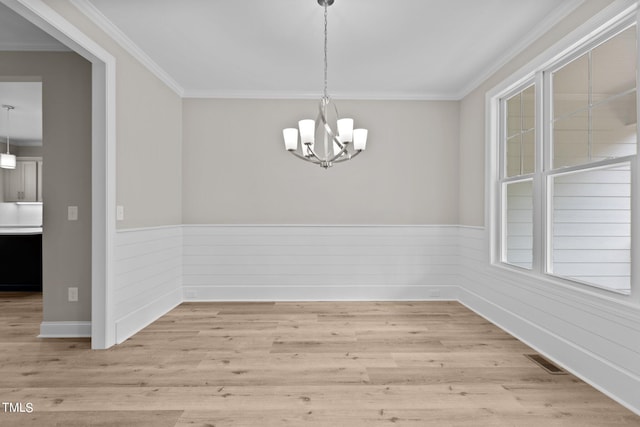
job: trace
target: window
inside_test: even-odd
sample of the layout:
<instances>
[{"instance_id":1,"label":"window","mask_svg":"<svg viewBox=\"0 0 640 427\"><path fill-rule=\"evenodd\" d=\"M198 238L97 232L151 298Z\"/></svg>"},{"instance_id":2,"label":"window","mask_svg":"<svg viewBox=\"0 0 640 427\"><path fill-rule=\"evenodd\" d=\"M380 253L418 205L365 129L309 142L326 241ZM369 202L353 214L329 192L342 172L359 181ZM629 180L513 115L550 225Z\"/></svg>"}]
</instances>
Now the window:
<instances>
[{"instance_id":1,"label":"window","mask_svg":"<svg viewBox=\"0 0 640 427\"><path fill-rule=\"evenodd\" d=\"M599 35L553 63L538 70L527 79L499 96L499 124L498 223L499 261L515 268L625 294L631 293L632 198L640 194L640 189L634 187L633 182L637 160L637 34L636 23L629 19Z\"/></svg>"}]
</instances>

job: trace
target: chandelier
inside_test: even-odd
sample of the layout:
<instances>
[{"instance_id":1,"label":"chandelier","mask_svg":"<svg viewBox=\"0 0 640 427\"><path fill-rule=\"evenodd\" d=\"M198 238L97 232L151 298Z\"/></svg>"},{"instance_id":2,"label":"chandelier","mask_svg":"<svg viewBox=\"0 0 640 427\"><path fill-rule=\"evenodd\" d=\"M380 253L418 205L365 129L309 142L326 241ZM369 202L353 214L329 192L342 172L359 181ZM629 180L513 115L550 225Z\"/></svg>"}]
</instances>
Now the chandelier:
<instances>
[{"instance_id":1,"label":"chandelier","mask_svg":"<svg viewBox=\"0 0 640 427\"><path fill-rule=\"evenodd\" d=\"M330 167L335 163L343 162L351 159L366 149L367 129L353 129L354 120L350 118L339 118L337 107L329 97L327 91L327 8L334 3L334 0L317 0L318 4L324 7L324 92L319 104L318 114L316 120L306 119L298 121L298 128L287 128L283 130L285 149L298 158L321 166L326 169ZM322 144L320 153L315 146L315 140L316 132L321 136ZM331 127L329 116L335 120L335 127ZM300 137L300 146L298 150L298 133ZM337 128L337 133L333 130Z\"/></svg>"},{"instance_id":2,"label":"chandelier","mask_svg":"<svg viewBox=\"0 0 640 427\"><path fill-rule=\"evenodd\" d=\"M9 169L16 169L16 156L11 154L10 153L10 137L9 139L10 128L9 117L10 111L14 109L14 106L8 105L2 105L2 108L6 109L6 113L7 119L6 124L7 128L6 147L6 153L0 153L0 168Z\"/></svg>"}]
</instances>

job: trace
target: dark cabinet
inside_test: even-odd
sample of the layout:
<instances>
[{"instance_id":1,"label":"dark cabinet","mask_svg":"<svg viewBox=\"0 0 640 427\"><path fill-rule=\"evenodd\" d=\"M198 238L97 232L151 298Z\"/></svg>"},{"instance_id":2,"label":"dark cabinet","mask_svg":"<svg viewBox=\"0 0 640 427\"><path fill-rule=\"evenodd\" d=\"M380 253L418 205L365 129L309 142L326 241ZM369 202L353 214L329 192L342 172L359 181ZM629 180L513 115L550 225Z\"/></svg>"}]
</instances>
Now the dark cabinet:
<instances>
[{"instance_id":1,"label":"dark cabinet","mask_svg":"<svg viewBox=\"0 0 640 427\"><path fill-rule=\"evenodd\" d=\"M42 291L42 234L24 234L22 235L0 235L0 291Z\"/></svg>"}]
</instances>

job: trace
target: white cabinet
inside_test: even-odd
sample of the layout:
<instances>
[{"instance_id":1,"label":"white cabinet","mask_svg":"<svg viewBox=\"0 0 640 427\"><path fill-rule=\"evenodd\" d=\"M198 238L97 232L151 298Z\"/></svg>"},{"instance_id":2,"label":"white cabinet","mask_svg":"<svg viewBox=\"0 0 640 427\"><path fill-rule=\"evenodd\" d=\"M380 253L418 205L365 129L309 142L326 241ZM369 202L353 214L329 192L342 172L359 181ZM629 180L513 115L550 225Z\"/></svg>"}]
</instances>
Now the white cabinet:
<instances>
[{"instance_id":1,"label":"white cabinet","mask_svg":"<svg viewBox=\"0 0 640 427\"><path fill-rule=\"evenodd\" d=\"M4 169L4 182L5 186L4 199L5 202L31 202L42 201L41 180L42 160L26 160L18 159L16 163L16 168L12 170Z\"/></svg>"},{"instance_id":2,"label":"white cabinet","mask_svg":"<svg viewBox=\"0 0 640 427\"><path fill-rule=\"evenodd\" d=\"M43 182L42 177L43 165L43 161L38 159L37 164L37 183L36 196L36 200L37 202L41 202L43 201L42 194L42 186Z\"/></svg>"}]
</instances>

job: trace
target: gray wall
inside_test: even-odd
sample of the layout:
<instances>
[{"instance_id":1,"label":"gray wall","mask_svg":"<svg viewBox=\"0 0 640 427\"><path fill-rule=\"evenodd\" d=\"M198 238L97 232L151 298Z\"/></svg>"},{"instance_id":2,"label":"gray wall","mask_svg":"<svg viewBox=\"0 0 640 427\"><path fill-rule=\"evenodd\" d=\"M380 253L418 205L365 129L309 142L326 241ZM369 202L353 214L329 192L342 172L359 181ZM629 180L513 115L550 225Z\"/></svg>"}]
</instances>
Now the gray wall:
<instances>
[{"instance_id":1,"label":"gray wall","mask_svg":"<svg viewBox=\"0 0 640 427\"><path fill-rule=\"evenodd\" d=\"M90 309L91 305L91 64L77 54L56 52L0 52L0 76L32 76L41 78L43 85L43 149L44 170L43 195L44 199L43 220L43 273L44 321L87 321L91 319ZM79 221L67 222L67 208L70 204L79 207ZM79 302L67 303L67 290L69 286L79 287Z\"/></svg>"},{"instance_id":2,"label":"gray wall","mask_svg":"<svg viewBox=\"0 0 640 427\"><path fill-rule=\"evenodd\" d=\"M458 199L458 102L398 101L335 101L342 116L355 118L355 126L369 128L369 137L366 151L350 162L338 164L327 170L295 158L284 149L282 128L297 126L297 120L316 117L317 100L253 100L185 99L183 103L183 221L188 224L449 224L457 223Z\"/></svg>"},{"instance_id":3,"label":"gray wall","mask_svg":"<svg viewBox=\"0 0 640 427\"><path fill-rule=\"evenodd\" d=\"M48 5L115 57L116 61L116 175L117 184L116 203L125 208L125 219L117 223L118 229L180 224L182 220L181 183L182 178L181 143L181 119L182 99L118 44L108 36L68 1L47 1Z\"/></svg>"}]
</instances>

